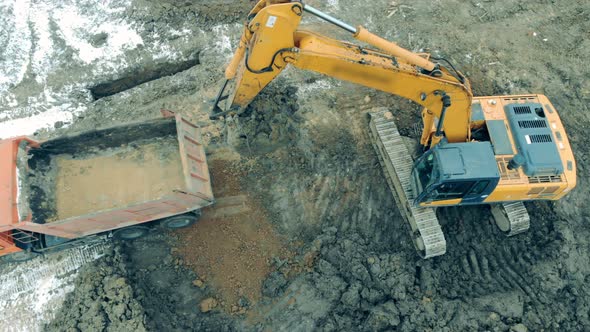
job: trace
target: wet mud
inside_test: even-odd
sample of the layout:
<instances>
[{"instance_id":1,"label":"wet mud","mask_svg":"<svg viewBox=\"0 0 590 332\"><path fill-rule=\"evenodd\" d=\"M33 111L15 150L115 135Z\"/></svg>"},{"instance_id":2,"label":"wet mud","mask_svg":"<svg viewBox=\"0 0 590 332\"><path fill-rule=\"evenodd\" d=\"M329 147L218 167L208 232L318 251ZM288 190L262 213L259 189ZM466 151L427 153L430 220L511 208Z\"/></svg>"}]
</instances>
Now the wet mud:
<instances>
[{"instance_id":1,"label":"wet mud","mask_svg":"<svg viewBox=\"0 0 590 332\"><path fill-rule=\"evenodd\" d=\"M367 28L414 51L427 51L451 61L471 79L475 95L542 93L548 95L561 116L574 150L578 167L578 187L561 201L525 203L531 215L531 230L512 238L505 238L492 222L489 207L443 208L436 210L447 239L447 254L424 262L415 252L403 220L394 202L367 135L366 114L373 107L386 106L392 110L401 133L411 137L420 118L418 106L387 94L291 68L270 84L242 115L213 122L208 120L208 112L223 78L223 66L231 52L209 43L226 37L237 41L241 28L236 22L245 15L252 2L177 3L141 1L126 14L155 32L199 26L209 33L191 39L199 53L200 64L173 75L158 78L96 101L68 127L50 133L55 136L105 124L156 117L160 108L174 109L199 123L203 130L217 197L244 195L251 210L228 214L211 209L203 212L203 222L177 234L156 230L143 239L121 245L120 253L113 253L107 270L96 279L80 277L77 290L72 293L69 303L49 326L99 326L108 330L102 319L114 315L113 325L164 331L214 330L373 331L377 330L488 331L581 331L590 329L590 257L588 253L588 161L590 151L585 129L590 122L587 55L590 10L585 1L459 2L374 1L370 4L344 0L310 3L351 23L365 24ZM304 23L321 33L350 38L334 28L312 20ZM94 315L81 320L78 308L89 293ZM111 303L92 294L110 294L112 288L121 290ZM171 45L185 44L168 34ZM131 67L112 77L127 77ZM120 314L120 303L125 303L124 320ZM239 271L244 271L247 281L240 281ZM281 255L281 248L289 248L289 255ZM95 84L107 82L102 76ZM135 319L140 311L144 320Z\"/></svg>"}]
</instances>

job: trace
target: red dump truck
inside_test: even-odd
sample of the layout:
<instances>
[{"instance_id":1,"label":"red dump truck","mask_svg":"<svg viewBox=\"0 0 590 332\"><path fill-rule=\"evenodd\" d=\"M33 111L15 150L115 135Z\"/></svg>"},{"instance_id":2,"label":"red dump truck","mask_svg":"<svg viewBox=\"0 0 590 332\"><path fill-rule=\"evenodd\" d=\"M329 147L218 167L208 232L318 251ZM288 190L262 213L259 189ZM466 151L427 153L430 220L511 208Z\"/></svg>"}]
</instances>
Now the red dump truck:
<instances>
[{"instance_id":1,"label":"red dump truck","mask_svg":"<svg viewBox=\"0 0 590 332\"><path fill-rule=\"evenodd\" d=\"M151 226L174 229L188 226L198 219L201 208L213 204L214 200L206 158L199 128L180 116L163 111L164 117L147 121L116 126L40 142L24 137L12 138L0 141L0 261L22 261L48 250L66 246L98 234L111 234L118 239L134 239L146 234Z\"/></svg>"}]
</instances>

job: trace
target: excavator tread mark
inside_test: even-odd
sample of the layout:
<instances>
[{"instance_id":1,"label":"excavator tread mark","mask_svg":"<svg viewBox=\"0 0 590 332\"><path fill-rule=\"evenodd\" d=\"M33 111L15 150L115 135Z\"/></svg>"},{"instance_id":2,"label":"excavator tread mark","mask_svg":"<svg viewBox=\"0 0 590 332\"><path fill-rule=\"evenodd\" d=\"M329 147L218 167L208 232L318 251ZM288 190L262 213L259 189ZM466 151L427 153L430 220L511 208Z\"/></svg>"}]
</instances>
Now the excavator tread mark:
<instances>
[{"instance_id":1,"label":"excavator tread mark","mask_svg":"<svg viewBox=\"0 0 590 332\"><path fill-rule=\"evenodd\" d=\"M416 207L413 203L414 197L411 187L411 173L413 166L413 162L410 152L403 141L392 118L386 117L387 109L376 109L369 113L369 134L392 193L400 211L410 226L411 234L415 246L422 258L429 258L442 255L446 252L446 241L435 212L433 208Z\"/></svg>"}]
</instances>

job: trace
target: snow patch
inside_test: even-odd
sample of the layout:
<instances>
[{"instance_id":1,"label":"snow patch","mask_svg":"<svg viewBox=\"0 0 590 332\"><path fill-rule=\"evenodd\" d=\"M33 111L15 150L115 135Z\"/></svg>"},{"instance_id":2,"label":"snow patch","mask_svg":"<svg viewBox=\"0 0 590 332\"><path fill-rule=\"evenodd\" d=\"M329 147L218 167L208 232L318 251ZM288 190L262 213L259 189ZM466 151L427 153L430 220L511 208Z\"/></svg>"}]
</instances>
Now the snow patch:
<instances>
[{"instance_id":1,"label":"snow patch","mask_svg":"<svg viewBox=\"0 0 590 332\"><path fill-rule=\"evenodd\" d=\"M328 7L332 8L333 9L338 9L339 7L339 0L327 0L327 3Z\"/></svg>"},{"instance_id":2,"label":"snow patch","mask_svg":"<svg viewBox=\"0 0 590 332\"><path fill-rule=\"evenodd\" d=\"M7 17L7 21L12 18L12 22L0 21L4 26L0 28L0 45L3 45L3 54L8 55L3 57L2 64L0 67L0 93L7 90L12 83L17 83L23 80L29 64L29 60L28 56L21 56L28 53L32 46L31 33L28 24L30 1L28 0L13 1L11 6L13 17ZM2 11L11 9L0 7Z\"/></svg>"},{"instance_id":3,"label":"snow patch","mask_svg":"<svg viewBox=\"0 0 590 332\"><path fill-rule=\"evenodd\" d=\"M0 113L0 139L25 135L30 135L41 129L49 129L53 128L54 124L59 121L63 122L64 126L71 122L77 116L86 111L86 107L82 101L75 100L70 96L75 92L86 91L84 87L80 85L70 85L62 88L58 93L50 89L45 89L42 93L37 96L27 98L27 106L19 107L13 107ZM10 94L6 99L10 100Z\"/></svg>"},{"instance_id":4,"label":"snow patch","mask_svg":"<svg viewBox=\"0 0 590 332\"><path fill-rule=\"evenodd\" d=\"M332 82L326 79L319 79L312 83L308 84L302 85L298 88L297 95L298 98L306 98L312 93L318 90L325 90L330 89L336 85Z\"/></svg>"},{"instance_id":5,"label":"snow patch","mask_svg":"<svg viewBox=\"0 0 590 332\"><path fill-rule=\"evenodd\" d=\"M223 24L212 27L212 33L217 37L213 44L212 48L215 53L223 56L229 58L233 55L234 51L232 44L233 38L229 37L232 35L232 31L238 31L237 27L242 25L230 24ZM237 47L237 43L235 46Z\"/></svg>"},{"instance_id":6,"label":"snow patch","mask_svg":"<svg viewBox=\"0 0 590 332\"><path fill-rule=\"evenodd\" d=\"M103 239L94 243L48 255L44 257L36 258L28 262L3 266L0 270L0 322L10 322L1 326L2 331L41 331L44 324L50 321L63 304L66 295L73 290L75 277L77 277L79 268L103 256L110 244Z\"/></svg>"},{"instance_id":7,"label":"snow patch","mask_svg":"<svg viewBox=\"0 0 590 332\"><path fill-rule=\"evenodd\" d=\"M76 107L71 110L72 104L65 104L60 106L51 108L38 114L3 122L0 122L0 139L24 135L30 135L41 129L49 128L53 126L56 122L61 121L65 123L72 121L75 115L82 113L86 108L83 106ZM22 111L29 113L27 108L22 108Z\"/></svg>"},{"instance_id":8,"label":"snow patch","mask_svg":"<svg viewBox=\"0 0 590 332\"><path fill-rule=\"evenodd\" d=\"M106 58L110 59L124 54L126 50L132 49L143 44L142 38L129 24L122 21L107 21L108 17L102 13L98 15L93 16L80 13L78 7L72 6L71 7L55 8L54 17L60 24L60 33L68 46L78 51L78 55L81 60L87 64L89 64L98 59L102 59ZM106 44L99 47L95 47L89 42L88 38L101 33L108 34Z\"/></svg>"},{"instance_id":9,"label":"snow patch","mask_svg":"<svg viewBox=\"0 0 590 332\"><path fill-rule=\"evenodd\" d=\"M49 10L46 5L41 4L40 8L33 10L30 16L31 25L35 36L35 47L32 58L32 68L35 74L35 80L40 84L44 83L51 68L51 58L53 54L53 44L49 28L50 21L49 16Z\"/></svg>"}]
</instances>

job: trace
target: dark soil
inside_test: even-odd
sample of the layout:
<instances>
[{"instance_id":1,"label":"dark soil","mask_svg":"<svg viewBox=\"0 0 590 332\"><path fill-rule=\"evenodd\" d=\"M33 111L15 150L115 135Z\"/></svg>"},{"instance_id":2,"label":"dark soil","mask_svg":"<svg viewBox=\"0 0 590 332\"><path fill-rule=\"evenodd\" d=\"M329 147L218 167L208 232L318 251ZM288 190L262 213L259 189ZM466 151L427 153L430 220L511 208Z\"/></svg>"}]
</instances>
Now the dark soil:
<instances>
[{"instance_id":1,"label":"dark soil","mask_svg":"<svg viewBox=\"0 0 590 332\"><path fill-rule=\"evenodd\" d=\"M546 93L560 114L574 148L578 167L578 188L559 202L526 203L531 216L531 230L513 238L505 238L492 224L488 207L444 208L437 211L447 239L447 254L424 262L415 252L368 139L365 112L376 106L390 107L403 134L410 135L419 115L417 106L390 95L292 69L267 87L243 115L213 123L207 120L207 112L221 82L224 59L205 49L212 37L199 39L200 64L176 75L164 77L96 101L90 111L68 128L59 129L56 134L111 122L154 117L161 107L171 108L200 121L205 130L210 160L229 162L240 171L224 179L261 204L270 225L296 249L291 261L271 263L271 272L262 284L260 301L239 316L224 312L223 305L204 314L198 309L201 301L224 292L206 283L203 289L192 283L204 273L197 268L190 269L171 249L177 240L158 233L124 247L124 268L124 277L145 314L145 327L150 330L230 330L361 331L368 330L499 331L527 328L532 331L581 331L590 329L590 258L588 248L590 210L587 206L589 146L587 136L590 68L587 64L590 7L582 0L556 3L552 1L441 2L387 1L364 2L341 0L332 5L315 1L310 3L352 23L363 23L371 30L415 51L426 50L453 62L470 77L476 95ZM163 32L170 25L185 26L198 23L208 30L219 15L231 19L245 14L246 1L214 10L195 22L188 19L200 2L183 4L141 2L141 7L129 14ZM65 318L76 316L67 305L52 326L66 326ZM313 24L319 32L347 37L329 26ZM214 179L213 187L225 185Z\"/></svg>"},{"instance_id":2,"label":"dark soil","mask_svg":"<svg viewBox=\"0 0 590 332\"><path fill-rule=\"evenodd\" d=\"M92 265L82 269L76 281L75 290L68 295L63 305L65 309L60 311L52 322L44 328L49 331L146 331L143 307L135 296L127 278L129 273L118 250L116 248L113 252L98 260Z\"/></svg>"}]
</instances>

